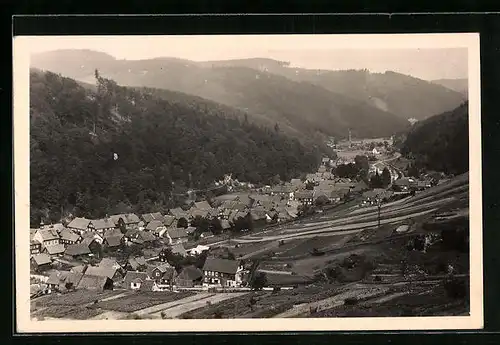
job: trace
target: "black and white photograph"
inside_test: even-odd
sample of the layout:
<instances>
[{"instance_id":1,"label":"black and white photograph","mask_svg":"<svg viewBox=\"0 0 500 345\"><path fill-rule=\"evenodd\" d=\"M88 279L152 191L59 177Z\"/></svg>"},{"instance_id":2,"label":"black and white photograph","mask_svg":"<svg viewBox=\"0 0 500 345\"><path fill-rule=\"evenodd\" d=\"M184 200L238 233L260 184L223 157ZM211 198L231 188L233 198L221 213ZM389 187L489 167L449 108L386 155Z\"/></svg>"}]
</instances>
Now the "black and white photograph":
<instances>
[{"instance_id":1,"label":"black and white photograph","mask_svg":"<svg viewBox=\"0 0 500 345\"><path fill-rule=\"evenodd\" d=\"M482 234L479 34L104 36L25 36L14 39L14 99L16 223L16 309L19 330L42 332L123 331L184 331L474 329L482 327Z\"/></svg>"}]
</instances>

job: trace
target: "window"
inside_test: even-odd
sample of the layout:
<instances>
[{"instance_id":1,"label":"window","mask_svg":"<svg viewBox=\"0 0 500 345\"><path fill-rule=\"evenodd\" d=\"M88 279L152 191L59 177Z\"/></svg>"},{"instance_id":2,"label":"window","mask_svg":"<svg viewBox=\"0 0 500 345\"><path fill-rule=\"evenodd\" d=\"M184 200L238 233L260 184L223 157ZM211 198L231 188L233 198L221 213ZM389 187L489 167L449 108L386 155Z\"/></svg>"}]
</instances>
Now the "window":
<instances>
[{"instance_id":1,"label":"window","mask_svg":"<svg viewBox=\"0 0 500 345\"><path fill-rule=\"evenodd\" d=\"M215 272L215 276L218 277L219 276L218 272Z\"/></svg>"}]
</instances>

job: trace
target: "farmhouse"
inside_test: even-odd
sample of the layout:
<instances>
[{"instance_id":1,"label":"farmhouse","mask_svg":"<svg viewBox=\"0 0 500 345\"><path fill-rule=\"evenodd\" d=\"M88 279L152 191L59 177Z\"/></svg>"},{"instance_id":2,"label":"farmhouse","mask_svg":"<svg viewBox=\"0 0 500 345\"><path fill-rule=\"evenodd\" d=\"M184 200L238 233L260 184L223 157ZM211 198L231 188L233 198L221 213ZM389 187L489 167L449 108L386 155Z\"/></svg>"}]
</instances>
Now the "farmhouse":
<instances>
[{"instance_id":1,"label":"farmhouse","mask_svg":"<svg viewBox=\"0 0 500 345\"><path fill-rule=\"evenodd\" d=\"M74 218L67 226L67 228L77 232L82 233L88 230L91 230L91 221L87 219L83 218Z\"/></svg>"},{"instance_id":2,"label":"farmhouse","mask_svg":"<svg viewBox=\"0 0 500 345\"><path fill-rule=\"evenodd\" d=\"M90 256L92 253L90 249L88 244L81 242L83 243L78 243L70 245L68 245L66 249L64 255L73 258L77 258L86 257Z\"/></svg>"},{"instance_id":3,"label":"farmhouse","mask_svg":"<svg viewBox=\"0 0 500 345\"><path fill-rule=\"evenodd\" d=\"M303 190L305 191L300 191L295 194L295 199L300 202L304 205L312 205L314 196L313 193L313 191L307 190Z\"/></svg>"},{"instance_id":4,"label":"farmhouse","mask_svg":"<svg viewBox=\"0 0 500 345\"><path fill-rule=\"evenodd\" d=\"M100 219L91 221L91 225L90 225L93 230L100 234L104 234L105 231L110 230L115 228L115 223L109 218L103 218L105 219Z\"/></svg>"},{"instance_id":5,"label":"farmhouse","mask_svg":"<svg viewBox=\"0 0 500 345\"><path fill-rule=\"evenodd\" d=\"M80 241L81 237L80 235L69 229L65 228L59 232L60 240L59 238L60 243L64 245L68 245L76 243Z\"/></svg>"},{"instance_id":6,"label":"farmhouse","mask_svg":"<svg viewBox=\"0 0 500 345\"><path fill-rule=\"evenodd\" d=\"M121 274L119 268L115 266L89 266L86 271L84 275L90 275L95 276L106 277L114 281L118 280L121 278Z\"/></svg>"},{"instance_id":7,"label":"farmhouse","mask_svg":"<svg viewBox=\"0 0 500 345\"><path fill-rule=\"evenodd\" d=\"M149 231L159 236L162 236L159 234L163 234L163 233L166 229L166 228L163 223L163 220L151 220L147 225L145 229L147 231Z\"/></svg>"},{"instance_id":8,"label":"farmhouse","mask_svg":"<svg viewBox=\"0 0 500 345\"><path fill-rule=\"evenodd\" d=\"M59 243L59 235L55 229L39 229L35 234L33 239L41 243L42 247L42 248L47 246L60 244Z\"/></svg>"},{"instance_id":9,"label":"farmhouse","mask_svg":"<svg viewBox=\"0 0 500 345\"><path fill-rule=\"evenodd\" d=\"M105 237L104 241L103 245L104 244L106 248L113 250L120 248L124 243L124 235L122 234L118 235L116 235Z\"/></svg>"},{"instance_id":10,"label":"farmhouse","mask_svg":"<svg viewBox=\"0 0 500 345\"><path fill-rule=\"evenodd\" d=\"M144 257L145 256L140 256L136 257L133 257L128 259L128 267L129 267L134 271L141 271L146 269L147 265L147 263Z\"/></svg>"},{"instance_id":11,"label":"farmhouse","mask_svg":"<svg viewBox=\"0 0 500 345\"><path fill-rule=\"evenodd\" d=\"M188 241L188 235L185 229L181 228L176 228L178 229L168 229L166 233L164 234L168 239L170 245L185 243Z\"/></svg>"},{"instance_id":12,"label":"farmhouse","mask_svg":"<svg viewBox=\"0 0 500 345\"><path fill-rule=\"evenodd\" d=\"M170 215L174 216L176 220L180 220L181 218L188 219L188 213L181 208L179 206L178 208L170 209L169 212Z\"/></svg>"},{"instance_id":13,"label":"farmhouse","mask_svg":"<svg viewBox=\"0 0 500 345\"><path fill-rule=\"evenodd\" d=\"M85 241L94 240L100 244L102 244L104 240L104 239L103 235L101 235L95 232L89 231L85 231L85 232L81 234L82 240L82 241L87 240Z\"/></svg>"},{"instance_id":14,"label":"farmhouse","mask_svg":"<svg viewBox=\"0 0 500 345\"><path fill-rule=\"evenodd\" d=\"M45 253L41 253L32 256L31 261L32 266L35 271L40 272L50 269L52 261L50 255Z\"/></svg>"},{"instance_id":15,"label":"farmhouse","mask_svg":"<svg viewBox=\"0 0 500 345\"><path fill-rule=\"evenodd\" d=\"M151 213L143 214L141 217L145 224L147 224L152 221L155 220L163 221L163 215L159 212L155 212L157 213Z\"/></svg>"},{"instance_id":16,"label":"farmhouse","mask_svg":"<svg viewBox=\"0 0 500 345\"><path fill-rule=\"evenodd\" d=\"M197 202L192 206L195 208L200 210L204 210L208 211L212 209L212 208L208 202L206 201L199 201L201 202Z\"/></svg>"},{"instance_id":17,"label":"farmhouse","mask_svg":"<svg viewBox=\"0 0 500 345\"><path fill-rule=\"evenodd\" d=\"M131 290L136 290L140 289L142 284L147 280L148 280L148 276L147 273L143 272L136 272L128 271L125 276L124 281L124 287Z\"/></svg>"},{"instance_id":18,"label":"farmhouse","mask_svg":"<svg viewBox=\"0 0 500 345\"><path fill-rule=\"evenodd\" d=\"M171 287L174 282L175 270L170 264L166 263L159 266L152 268L149 273L149 277L155 281L159 288L167 287Z\"/></svg>"},{"instance_id":19,"label":"farmhouse","mask_svg":"<svg viewBox=\"0 0 500 345\"><path fill-rule=\"evenodd\" d=\"M124 214L114 215L110 216L111 221L112 220L116 227L130 227L137 226L140 220L138 216L136 214L130 213L128 214Z\"/></svg>"},{"instance_id":20,"label":"farmhouse","mask_svg":"<svg viewBox=\"0 0 500 345\"><path fill-rule=\"evenodd\" d=\"M76 273L65 271L56 271L51 274L49 278L46 282L50 290L54 291L60 291L69 290L75 288L78 284L83 276L83 273Z\"/></svg>"},{"instance_id":21,"label":"farmhouse","mask_svg":"<svg viewBox=\"0 0 500 345\"><path fill-rule=\"evenodd\" d=\"M168 228L172 228L176 227L176 220L174 216L170 215L165 215L163 219L163 225Z\"/></svg>"},{"instance_id":22,"label":"farmhouse","mask_svg":"<svg viewBox=\"0 0 500 345\"><path fill-rule=\"evenodd\" d=\"M177 287L193 287L198 285L202 285L203 278L203 274L201 270L196 267L192 265L191 266L187 266L183 268L179 274L175 279L175 283Z\"/></svg>"},{"instance_id":23,"label":"farmhouse","mask_svg":"<svg viewBox=\"0 0 500 345\"><path fill-rule=\"evenodd\" d=\"M81 279L77 285L77 289L98 290L113 290L113 280L105 276L97 276L89 274L86 272Z\"/></svg>"},{"instance_id":24,"label":"farmhouse","mask_svg":"<svg viewBox=\"0 0 500 345\"><path fill-rule=\"evenodd\" d=\"M65 249L64 245L60 244L56 244L54 245L50 245L45 247L45 252L49 254L51 258L53 258L58 257L63 255L65 251Z\"/></svg>"},{"instance_id":25,"label":"farmhouse","mask_svg":"<svg viewBox=\"0 0 500 345\"><path fill-rule=\"evenodd\" d=\"M220 286L233 287L239 286L242 282L242 275L243 269L238 261L218 258L208 256L203 267L203 285L206 286L216 285Z\"/></svg>"}]
</instances>

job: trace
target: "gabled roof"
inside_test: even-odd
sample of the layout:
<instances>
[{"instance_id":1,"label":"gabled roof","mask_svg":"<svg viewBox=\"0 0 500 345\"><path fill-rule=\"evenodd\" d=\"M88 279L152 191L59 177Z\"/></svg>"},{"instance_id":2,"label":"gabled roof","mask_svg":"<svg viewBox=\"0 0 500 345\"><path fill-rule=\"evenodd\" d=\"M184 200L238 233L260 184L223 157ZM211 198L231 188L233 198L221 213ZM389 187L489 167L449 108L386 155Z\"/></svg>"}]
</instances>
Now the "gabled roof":
<instances>
[{"instance_id":1,"label":"gabled roof","mask_svg":"<svg viewBox=\"0 0 500 345\"><path fill-rule=\"evenodd\" d=\"M59 235L55 229L39 229L38 232L42 238L43 241L48 241L52 240L59 239Z\"/></svg>"},{"instance_id":2,"label":"gabled roof","mask_svg":"<svg viewBox=\"0 0 500 345\"><path fill-rule=\"evenodd\" d=\"M139 280L142 282L141 283L147 280L149 278L148 277L147 273L143 272L139 272L127 271L127 272L124 278L124 285L125 283L126 287L129 287L131 283L137 280Z\"/></svg>"},{"instance_id":3,"label":"gabled roof","mask_svg":"<svg viewBox=\"0 0 500 345\"><path fill-rule=\"evenodd\" d=\"M178 279L194 281L202 278L203 274L201 270L196 267L192 265L183 268L177 277Z\"/></svg>"},{"instance_id":4,"label":"gabled roof","mask_svg":"<svg viewBox=\"0 0 500 345\"><path fill-rule=\"evenodd\" d=\"M135 270L136 270L142 266L146 266L147 264L144 257L142 256L138 257L129 258L128 262L132 269Z\"/></svg>"},{"instance_id":5,"label":"gabled roof","mask_svg":"<svg viewBox=\"0 0 500 345\"><path fill-rule=\"evenodd\" d=\"M116 259L112 258L104 258L100 261L99 266L100 267L113 267L120 268L121 266L117 263Z\"/></svg>"},{"instance_id":6,"label":"gabled roof","mask_svg":"<svg viewBox=\"0 0 500 345\"><path fill-rule=\"evenodd\" d=\"M222 222L221 223L222 229L224 229L225 230L230 228L231 226L229 221L225 219L224 219L220 221Z\"/></svg>"},{"instance_id":7,"label":"gabled roof","mask_svg":"<svg viewBox=\"0 0 500 345\"><path fill-rule=\"evenodd\" d=\"M125 236L130 238L135 236L136 235L141 231L137 229L129 229L125 234Z\"/></svg>"},{"instance_id":8,"label":"gabled roof","mask_svg":"<svg viewBox=\"0 0 500 345\"><path fill-rule=\"evenodd\" d=\"M87 269L87 265L78 265L80 266L75 266L70 269L70 272L74 273L78 273L82 274L85 273L86 269Z\"/></svg>"},{"instance_id":9,"label":"gabled roof","mask_svg":"<svg viewBox=\"0 0 500 345\"><path fill-rule=\"evenodd\" d=\"M65 251L65 254L70 256L85 255L90 254L91 252L87 243L81 242L83 243L79 243L68 245Z\"/></svg>"},{"instance_id":10,"label":"gabled roof","mask_svg":"<svg viewBox=\"0 0 500 345\"><path fill-rule=\"evenodd\" d=\"M147 280L143 281L139 289L141 291L152 291L154 286L154 281L150 280Z\"/></svg>"},{"instance_id":11,"label":"gabled roof","mask_svg":"<svg viewBox=\"0 0 500 345\"><path fill-rule=\"evenodd\" d=\"M50 276L46 283L48 284L55 285L62 285L68 283L70 283L74 285L72 286L77 286L81 279L82 279L83 275L82 273L77 273L66 271L54 271Z\"/></svg>"},{"instance_id":12,"label":"gabled roof","mask_svg":"<svg viewBox=\"0 0 500 345\"><path fill-rule=\"evenodd\" d=\"M203 271L212 271L221 273L234 274L238 271L239 261L212 257L207 257L203 267Z\"/></svg>"},{"instance_id":13,"label":"gabled roof","mask_svg":"<svg viewBox=\"0 0 500 345\"><path fill-rule=\"evenodd\" d=\"M300 191L295 194L295 196L298 200L299 199L313 198L313 191L309 190L303 190L305 191Z\"/></svg>"},{"instance_id":14,"label":"gabled roof","mask_svg":"<svg viewBox=\"0 0 500 345\"><path fill-rule=\"evenodd\" d=\"M167 227L174 226L172 225L176 224L175 220L176 220L174 216L170 215L165 215L163 219L163 225Z\"/></svg>"},{"instance_id":15,"label":"gabled roof","mask_svg":"<svg viewBox=\"0 0 500 345\"><path fill-rule=\"evenodd\" d=\"M195 202L194 207L201 210L207 210L207 211L211 209L212 208L208 202L206 201L202 201L198 202Z\"/></svg>"},{"instance_id":16,"label":"gabled roof","mask_svg":"<svg viewBox=\"0 0 500 345\"><path fill-rule=\"evenodd\" d=\"M148 223L154 220L163 220L163 216L160 212L157 212L153 213L147 213L142 215L142 219L147 223Z\"/></svg>"},{"instance_id":17,"label":"gabled roof","mask_svg":"<svg viewBox=\"0 0 500 345\"><path fill-rule=\"evenodd\" d=\"M52 261L49 255L45 253L41 253L33 256L33 259L38 266L46 264L50 264Z\"/></svg>"},{"instance_id":18,"label":"gabled roof","mask_svg":"<svg viewBox=\"0 0 500 345\"><path fill-rule=\"evenodd\" d=\"M115 223L109 218L107 218L103 219L93 220L92 223L94 227L96 230L100 230L109 228L113 228L115 227Z\"/></svg>"},{"instance_id":19,"label":"gabled roof","mask_svg":"<svg viewBox=\"0 0 500 345\"><path fill-rule=\"evenodd\" d=\"M160 227L164 227L163 220L153 220L149 222L146 227L146 230L151 231L153 231Z\"/></svg>"},{"instance_id":20,"label":"gabled roof","mask_svg":"<svg viewBox=\"0 0 500 345\"><path fill-rule=\"evenodd\" d=\"M194 218L198 216L202 218L206 218L208 215L209 211L204 209L200 209L194 208L189 211L190 215Z\"/></svg>"},{"instance_id":21,"label":"gabled roof","mask_svg":"<svg viewBox=\"0 0 500 345\"><path fill-rule=\"evenodd\" d=\"M173 215L176 219L185 218L188 216L186 210L185 212L182 208L178 207L179 208L170 209L169 212L172 216Z\"/></svg>"},{"instance_id":22,"label":"gabled roof","mask_svg":"<svg viewBox=\"0 0 500 345\"><path fill-rule=\"evenodd\" d=\"M178 229L171 229L167 230L168 235L171 239L175 239L188 237L188 235L185 229L181 228L176 228Z\"/></svg>"},{"instance_id":23,"label":"gabled roof","mask_svg":"<svg viewBox=\"0 0 500 345\"><path fill-rule=\"evenodd\" d=\"M94 239L97 235L97 237L101 238L103 237L95 232L90 231L86 231L82 233L82 237L84 240L87 239Z\"/></svg>"},{"instance_id":24,"label":"gabled roof","mask_svg":"<svg viewBox=\"0 0 500 345\"><path fill-rule=\"evenodd\" d=\"M75 218L69 223L67 227L69 228L73 228L81 230L86 230L89 225L91 221L87 219L83 218Z\"/></svg>"},{"instance_id":25,"label":"gabled roof","mask_svg":"<svg viewBox=\"0 0 500 345\"><path fill-rule=\"evenodd\" d=\"M114 228L113 229L109 229L105 230L104 234L104 238L115 236L119 236L123 235L120 229Z\"/></svg>"},{"instance_id":26,"label":"gabled roof","mask_svg":"<svg viewBox=\"0 0 500 345\"><path fill-rule=\"evenodd\" d=\"M80 235L78 234L77 234L71 230L66 228L65 228L61 230L59 234L61 240L76 242L80 239Z\"/></svg>"},{"instance_id":27,"label":"gabled roof","mask_svg":"<svg viewBox=\"0 0 500 345\"><path fill-rule=\"evenodd\" d=\"M53 255L61 254L65 252L65 248L64 245L60 244L56 244L54 245L50 245L45 247L48 253L48 254Z\"/></svg>"},{"instance_id":28,"label":"gabled roof","mask_svg":"<svg viewBox=\"0 0 500 345\"><path fill-rule=\"evenodd\" d=\"M105 276L97 276L86 274L85 274L80 281L77 286L78 289L100 290L104 289L104 288L106 284L109 280L109 278Z\"/></svg>"},{"instance_id":29,"label":"gabled roof","mask_svg":"<svg viewBox=\"0 0 500 345\"><path fill-rule=\"evenodd\" d=\"M89 266L86 271L84 275L100 276L105 277L112 279L118 270L118 268L114 267L105 266L103 267L99 266L97 267L93 266Z\"/></svg>"},{"instance_id":30,"label":"gabled roof","mask_svg":"<svg viewBox=\"0 0 500 345\"><path fill-rule=\"evenodd\" d=\"M151 232L145 231L139 231L138 235L141 240L145 242L151 242L156 240L156 238Z\"/></svg>"},{"instance_id":31,"label":"gabled roof","mask_svg":"<svg viewBox=\"0 0 500 345\"><path fill-rule=\"evenodd\" d=\"M185 230L187 234L190 234L195 232L197 228L195 227L189 226L191 227L186 228Z\"/></svg>"},{"instance_id":32,"label":"gabled roof","mask_svg":"<svg viewBox=\"0 0 500 345\"><path fill-rule=\"evenodd\" d=\"M130 213L128 214L122 214L114 215L110 216L111 220L117 225L120 218L123 219L124 223L127 224L132 224L137 223L141 220L139 218L136 214Z\"/></svg>"},{"instance_id":33,"label":"gabled roof","mask_svg":"<svg viewBox=\"0 0 500 345\"><path fill-rule=\"evenodd\" d=\"M183 246L182 244L176 244L171 247L171 252L174 254L178 254L184 256L188 255L186 250Z\"/></svg>"}]
</instances>

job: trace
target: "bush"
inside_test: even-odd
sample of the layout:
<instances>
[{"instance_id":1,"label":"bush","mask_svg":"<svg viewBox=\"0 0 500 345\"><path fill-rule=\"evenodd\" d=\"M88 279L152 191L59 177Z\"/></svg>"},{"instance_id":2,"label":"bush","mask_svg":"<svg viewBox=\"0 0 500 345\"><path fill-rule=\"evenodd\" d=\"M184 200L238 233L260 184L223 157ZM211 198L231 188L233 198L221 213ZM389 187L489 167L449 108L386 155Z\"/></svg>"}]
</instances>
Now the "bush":
<instances>
[{"instance_id":1,"label":"bush","mask_svg":"<svg viewBox=\"0 0 500 345\"><path fill-rule=\"evenodd\" d=\"M358 304L358 299L355 297L349 297L344 300L344 305L354 305Z\"/></svg>"}]
</instances>

